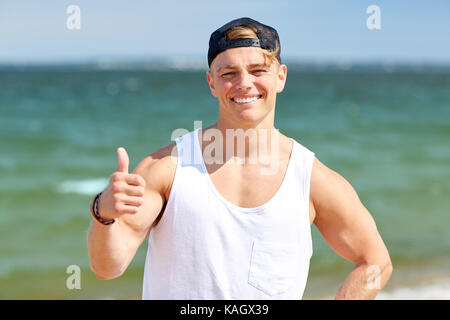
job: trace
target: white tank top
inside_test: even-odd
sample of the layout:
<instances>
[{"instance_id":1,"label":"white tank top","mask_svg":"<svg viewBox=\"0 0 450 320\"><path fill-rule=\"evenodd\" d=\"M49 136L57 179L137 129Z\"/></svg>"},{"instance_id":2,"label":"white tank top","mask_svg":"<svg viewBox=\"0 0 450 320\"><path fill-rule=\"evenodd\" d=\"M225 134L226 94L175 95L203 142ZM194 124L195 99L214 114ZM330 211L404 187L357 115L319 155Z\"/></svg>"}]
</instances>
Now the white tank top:
<instances>
[{"instance_id":1,"label":"white tank top","mask_svg":"<svg viewBox=\"0 0 450 320\"><path fill-rule=\"evenodd\" d=\"M175 175L170 194L165 210L160 220L151 230L148 242L148 250L145 264L142 299L178 299L182 300L199 299L301 299L305 288L312 251L311 231L309 217L309 200L310 178L314 154L293 139L293 147L285 176L276 194L267 202L260 206L252 208L239 207L225 199L216 189L206 169L198 136L198 128L177 139L178 161Z\"/></svg>"}]
</instances>

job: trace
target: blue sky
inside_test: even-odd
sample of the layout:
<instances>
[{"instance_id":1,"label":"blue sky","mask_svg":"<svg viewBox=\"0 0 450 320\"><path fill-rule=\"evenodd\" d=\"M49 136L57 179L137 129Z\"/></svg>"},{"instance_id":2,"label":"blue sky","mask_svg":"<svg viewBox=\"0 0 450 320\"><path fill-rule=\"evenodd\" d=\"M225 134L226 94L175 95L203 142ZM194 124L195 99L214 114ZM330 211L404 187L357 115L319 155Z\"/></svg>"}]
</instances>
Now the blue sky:
<instances>
[{"instance_id":1,"label":"blue sky","mask_svg":"<svg viewBox=\"0 0 450 320\"><path fill-rule=\"evenodd\" d=\"M0 0L0 63L39 63L96 60L106 58L131 59L145 59L157 56L186 56L206 59L209 36L216 29L234 18L247 16L276 28L281 38L282 58L318 61L353 61L358 60L439 62L450 63L450 0L417 1L413 0L367 1L362 0L332 1L270 1L256 0L200 1L146 0L121 1L87 0L52 0L44 1L26 0L20 1ZM78 5L81 10L81 30L68 30L65 24L69 16L65 11L69 5ZM368 5L379 5L381 12L381 30L367 30L366 21L369 16L366 12Z\"/></svg>"}]
</instances>

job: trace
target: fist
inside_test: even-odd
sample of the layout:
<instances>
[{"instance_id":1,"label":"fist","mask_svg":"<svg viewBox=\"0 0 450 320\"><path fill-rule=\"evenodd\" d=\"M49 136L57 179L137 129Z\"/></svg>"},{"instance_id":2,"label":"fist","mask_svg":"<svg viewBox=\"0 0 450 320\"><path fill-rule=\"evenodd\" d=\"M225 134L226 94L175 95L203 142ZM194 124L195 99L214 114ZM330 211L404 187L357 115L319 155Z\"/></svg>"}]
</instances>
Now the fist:
<instances>
[{"instance_id":1,"label":"fist","mask_svg":"<svg viewBox=\"0 0 450 320\"><path fill-rule=\"evenodd\" d=\"M125 149L121 147L117 149L118 165L117 171L112 174L110 178L110 182L108 187L102 194L99 200L99 213L101 217L108 219L114 219L119 217L124 214L136 214L143 203L144 192L146 183L144 179L139 174L132 174L128 173L129 167L129 158Z\"/></svg>"}]
</instances>

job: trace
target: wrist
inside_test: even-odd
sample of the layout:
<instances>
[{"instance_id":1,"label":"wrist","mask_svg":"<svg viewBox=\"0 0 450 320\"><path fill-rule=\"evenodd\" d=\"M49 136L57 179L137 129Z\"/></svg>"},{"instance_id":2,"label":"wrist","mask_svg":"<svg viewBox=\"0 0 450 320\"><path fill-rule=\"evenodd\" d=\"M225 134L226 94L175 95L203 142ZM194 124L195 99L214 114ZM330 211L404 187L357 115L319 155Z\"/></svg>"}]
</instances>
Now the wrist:
<instances>
[{"instance_id":1,"label":"wrist","mask_svg":"<svg viewBox=\"0 0 450 320\"><path fill-rule=\"evenodd\" d=\"M106 217L100 215L99 209L102 192L101 192L97 194L91 199L90 208L91 214L96 221L104 225L109 225L115 222L115 219Z\"/></svg>"},{"instance_id":2,"label":"wrist","mask_svg":"<svg viewBox=\"0 0 450 320\"><path fill-rule=\"evenodd\" d=\"M107 220L114 220L115 216L110 214L111 210L111 206L109 205L108 204L108 194L104 191L99 194L99 197L97 201L97 212L100 217Z\"/></svg>"}]
</instances>

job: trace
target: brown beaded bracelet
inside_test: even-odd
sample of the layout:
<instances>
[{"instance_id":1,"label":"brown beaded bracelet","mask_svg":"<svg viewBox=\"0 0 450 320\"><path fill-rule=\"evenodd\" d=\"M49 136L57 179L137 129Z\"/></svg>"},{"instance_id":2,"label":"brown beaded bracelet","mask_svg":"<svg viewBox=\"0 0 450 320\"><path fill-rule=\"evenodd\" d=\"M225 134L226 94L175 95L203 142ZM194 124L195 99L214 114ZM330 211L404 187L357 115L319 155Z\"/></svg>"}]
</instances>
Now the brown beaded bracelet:
<instances>
[{"instance_id":1,"label":"brown beaded bracelet","mask_svg":"<svg viewBox=\"0 0 450 320\"><path fill-rule=\"evenodd\" d=\"M107 220L103 218L99 215L98 208L98 200L102 192L100 192L92 198L90 206L90 210L93 217L99 222L104 225L110 225L114 223L115 221L115 219L109 220Z\"/></svg>"}]
</instances>

